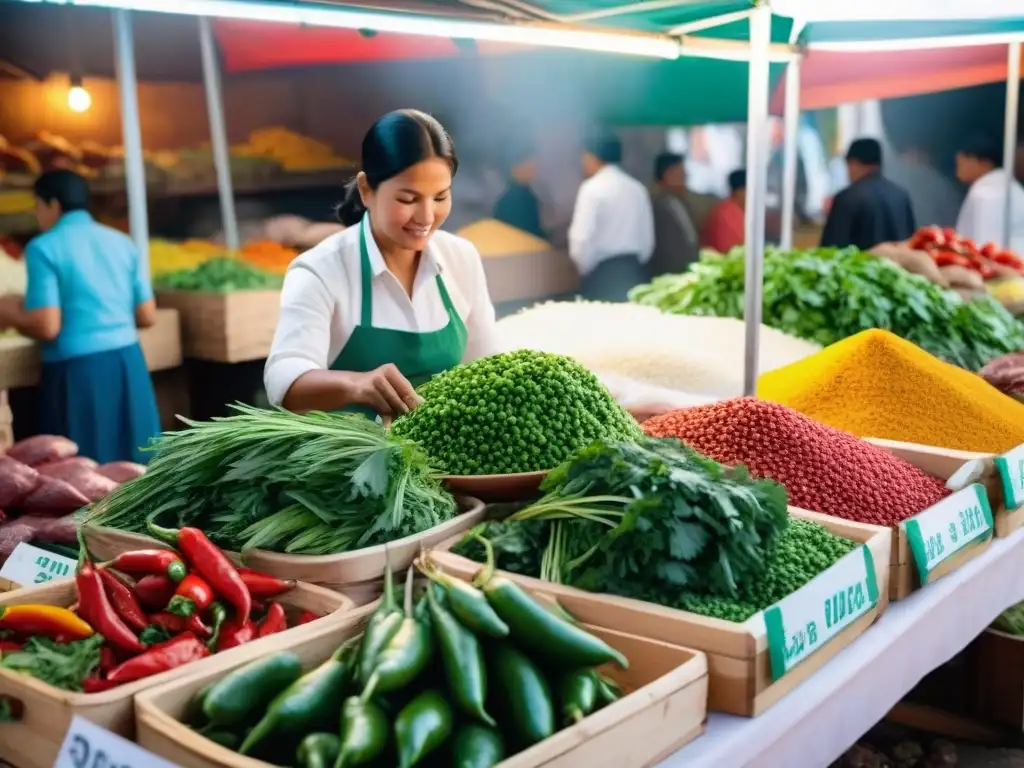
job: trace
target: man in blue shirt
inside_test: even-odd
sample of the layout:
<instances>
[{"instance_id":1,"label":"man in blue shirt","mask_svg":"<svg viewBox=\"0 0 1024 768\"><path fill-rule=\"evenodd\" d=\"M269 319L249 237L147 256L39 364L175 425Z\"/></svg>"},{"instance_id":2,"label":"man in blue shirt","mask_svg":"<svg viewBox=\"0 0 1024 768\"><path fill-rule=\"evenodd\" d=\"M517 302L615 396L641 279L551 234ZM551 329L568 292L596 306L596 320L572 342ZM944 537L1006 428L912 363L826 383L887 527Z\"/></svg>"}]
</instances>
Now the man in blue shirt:
<instances>
[{"instance_id":1,"label":"man in blue shirt","mask_svg":"<svg viewBox=\"0 0 1024 768\"><path fill-rule=\"evenodd\" d=\"M147 268L130 239L122 233L97 223L88 212L89 192L85 178L69 170L56 170L42 174L35 183L36 214L42 234L31 241L24 253L28 277L26 296L0 296L0 330L11 328L41 342L40 425L42 432L67 436L79 445L80 453L100 462L145 459L140 449L159 433L159 420L152 384L138 340L137 328L153 325L157 315Z\"/></svg>"}]
</instances>

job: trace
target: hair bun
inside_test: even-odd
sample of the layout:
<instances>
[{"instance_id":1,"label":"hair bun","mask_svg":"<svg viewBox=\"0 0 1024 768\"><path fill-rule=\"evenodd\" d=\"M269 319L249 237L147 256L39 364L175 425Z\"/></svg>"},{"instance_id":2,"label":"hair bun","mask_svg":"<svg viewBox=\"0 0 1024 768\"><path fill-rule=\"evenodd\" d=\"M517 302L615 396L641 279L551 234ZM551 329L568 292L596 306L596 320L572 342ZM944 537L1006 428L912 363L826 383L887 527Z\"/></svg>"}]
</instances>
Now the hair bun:
<instances>
[{"instance_id":1,"label":"hair bun","mask_svg":"<svg viewBox=\"0 0 1024 768\"><path fill-rule=\"evenodd\" d=\"M357 224L361 221L365 213L365 209L358 188L357 180L354 178L345 185L345 192L343 200L336 208L336 216L340 223L347 227Z\"/></svg>"}]
</instances>

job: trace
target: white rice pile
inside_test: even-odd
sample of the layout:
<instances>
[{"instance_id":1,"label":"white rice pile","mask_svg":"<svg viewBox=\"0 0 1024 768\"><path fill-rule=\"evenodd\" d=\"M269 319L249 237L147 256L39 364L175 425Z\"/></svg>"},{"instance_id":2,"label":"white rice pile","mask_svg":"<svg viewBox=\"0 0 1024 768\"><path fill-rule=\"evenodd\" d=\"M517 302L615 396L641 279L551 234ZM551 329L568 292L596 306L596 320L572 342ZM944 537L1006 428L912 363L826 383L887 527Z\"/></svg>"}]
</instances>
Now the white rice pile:
<instances>
[{"instance_id":1,"label":"white rice pile","mask_svg":"<svg viewBox=\"0 0 1024 768\"><path fill-rule=\"evenodd\" d=\"M650 306L577 301L573 302L550 302L535 306L498 321L498 329L504 349L536 349L570 356L596 373L613 374L669 389L715 397L730 397L742 394L744 347L744 323L737 319L672 315ZM763 373L793 363L818 351L822 347L761 325L759 371Z\"/></svg>"}]
</instances>

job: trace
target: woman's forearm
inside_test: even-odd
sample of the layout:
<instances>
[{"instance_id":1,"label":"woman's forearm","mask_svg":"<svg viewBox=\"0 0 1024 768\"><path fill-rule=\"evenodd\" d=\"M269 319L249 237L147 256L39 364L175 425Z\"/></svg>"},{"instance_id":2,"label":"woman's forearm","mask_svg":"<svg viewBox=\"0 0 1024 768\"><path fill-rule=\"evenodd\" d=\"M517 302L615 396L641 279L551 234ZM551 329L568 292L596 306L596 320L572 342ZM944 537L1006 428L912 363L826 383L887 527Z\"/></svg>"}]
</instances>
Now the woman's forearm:
<instances>
[{"instance_id":1,"label":"woman's forearm","mask_svg":"<svg viewBox=\"0 0 1024 768\"><path fill-rule=\"evenodd\" d=\"M304 412L313 410L326 411L340 410L356 403L356 389L353 385L351 372L326 370L314 370L303 374L290 386L281 404L285 409L296 412Z\"/></svg>"}]
</instances>

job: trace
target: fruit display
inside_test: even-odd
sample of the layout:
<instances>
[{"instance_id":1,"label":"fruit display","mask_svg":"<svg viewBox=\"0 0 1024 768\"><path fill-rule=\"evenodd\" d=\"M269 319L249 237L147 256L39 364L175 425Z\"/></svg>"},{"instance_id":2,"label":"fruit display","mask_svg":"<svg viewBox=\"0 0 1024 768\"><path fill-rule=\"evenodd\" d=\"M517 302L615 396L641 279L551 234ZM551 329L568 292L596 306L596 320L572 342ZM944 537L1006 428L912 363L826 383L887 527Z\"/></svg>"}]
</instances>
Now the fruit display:
<instances>
[{"instance_id":1,"label":"fruit display","mask_svg":"<svg viewBox=\"0 0 1024 768\"><path fill-rule=\"evenodd\" d=\"M232 154L241 157L263 158L277 162L284 171L292 173L343 168L354 164L349 159L336 155L330 145L302 135L283 127L276 126L257 129L251 132L246 142L231 146Z\"/></svg>"},{"instance_id":2,"label":"fruit display","mask_svg":"<svg viewBox=\"0 0 1024 768\"><path fill-rule=\"evenodd\" d=\"M417 598L413 586L413 568L408 569L403 600L397 600L390 571L385 574L384 596L361 634L342 644L327 660L304 673L298 655L285 651L238 668L217 680L192 701L190 725L213 742L274 765L353 767L378 764L408 768L424 765L491 767L577 723L620 698L619 687L596 668L611 663L626 669L630 661L619 651L507 579L486 567L470 584L447 575L426 557L418 564L430 580Z\"/></svg>"},{"instance_id":3,"label":"fruit display","mask_svg":"<svg viewBox=\"0 0 1024 768\"><path fill-rule=\"evenodd\" d=\"M631 438L639 435L638 425L591 372L569 358L537 351L523 350L485 357L437 375L417 390L425 402L394 422L391 434L417 442L443 472L454 475L512 474L547 470L561 463L594 440Z\"/></svg>"},{"instance_id":4,"label":"fruit display","mask_svg":"<svg viewBox=\"0 0 1024 768\"><path fill-rule=\"evenodd\" d=\"M954 229L931 226L918 229L907 243L910 248L927 252L939 267L956 266L975 271L985 280L1000 276L1024 275L1024 259L1012 251L1002 248L994 243L976 244L972 239L961 237Z\"/></svg>"}]
</instances>

